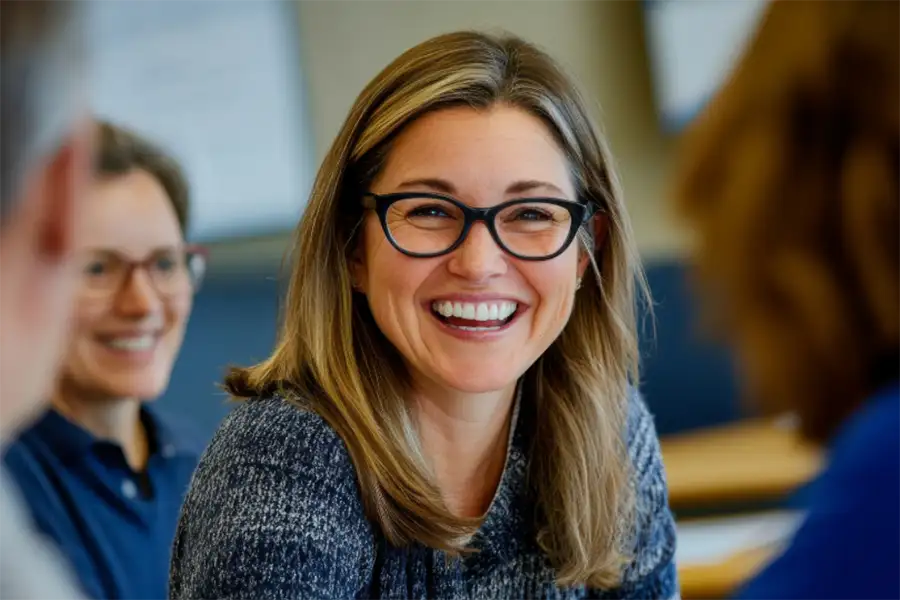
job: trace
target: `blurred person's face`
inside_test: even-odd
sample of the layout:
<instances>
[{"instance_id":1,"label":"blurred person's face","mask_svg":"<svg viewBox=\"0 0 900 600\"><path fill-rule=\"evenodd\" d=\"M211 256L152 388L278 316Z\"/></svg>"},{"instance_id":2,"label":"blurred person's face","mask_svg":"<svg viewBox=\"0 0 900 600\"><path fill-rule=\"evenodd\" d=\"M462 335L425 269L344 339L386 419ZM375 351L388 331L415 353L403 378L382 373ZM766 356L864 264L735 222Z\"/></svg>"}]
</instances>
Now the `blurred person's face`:
<instances>
[{"instance_id":1,"label":"blurred person's face","mask_svg":"<svg viewBox=\"0 0 900 600\"><path fill-rule=\"evenodd\" d=\"M192 302L193 289L188 272L185 243L174 208L164 189L157 179L143 170L135 170L127 174L99 179L94 183L86 205L88 241L81 249L82 266L74 333L65 362L63 385L64 392L72 391L82 397L101 401L122 398L154 399L165 390L174 361L180 348Z\"/></svg>"},{"instance_id":2,"label":"blurred person's face","mask_svg":"<svg viewBox=\"0 0 900 600\"><path fill-rule=\"evenodd\" d=\"M366 297L378 327L401 353L417 382L472 393L505 389L514 384L560 334L572 311L577 278L588 263L579 257L578 243L570 243L561 254L548 260L530 261L513 257L499 247L482 221L474 224L460 247L442 256L415 259L400 252L387 240L375 211L368 211L354 277ZM521 110L502 106L480 111L468 108L445 109L427 115L414 122L396 138L384 169L372 186L372 193L427 192L449 195L471 207L486 208L517 198L551 197L576 200L567 160L549 130L537 119ZM448 215L436 206L426 203L420 208L388 209L388 219L396 219L395 240L420 227L427 234L448 224ZM513 211L502 223L522 235L548 223L547 215L534 210Z\"/></svg>"},{"instance_id":3,"label":"blurred person's face","mask_svg":"<svg viewBox=\"0 0 900 600\"><path fill-rule=\"evenodd\" d=\"M45 407L53 387L69 330L78 273L76 250L84 235L83 200L89 185L91 168L91 125L82 122L54 155L47 157L27 173L15 206L0 224L0 436L4 441L25 425Z\"/></svg>"}]
</instances>

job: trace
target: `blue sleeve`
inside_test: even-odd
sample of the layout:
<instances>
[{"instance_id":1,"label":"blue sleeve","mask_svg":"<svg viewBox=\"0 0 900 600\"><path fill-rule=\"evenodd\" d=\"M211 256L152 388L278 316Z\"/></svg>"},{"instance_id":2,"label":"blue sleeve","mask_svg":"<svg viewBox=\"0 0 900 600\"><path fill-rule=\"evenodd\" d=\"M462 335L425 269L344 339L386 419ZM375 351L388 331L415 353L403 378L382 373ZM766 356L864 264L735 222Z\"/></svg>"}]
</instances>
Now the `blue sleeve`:
<instances>
[{"instance_id":1,"label":"blue sleeve","mask_svg":"<svg viewBox=\"0 0 900 600\"><path fill-rule=\"evenodd\" d=\"M194 476L182 510L174 544L170 577L170 598L354 598L367 584L366 571L371 571L374 542L358 496L354 469L341 439L318 416L277 399L244 403L228 416L207 449Z\"/></svg>"},{"instance_id":2,"label":"blue sleeve","mask_svg":"<svg viewBox=\"0 0 900 600\"><path fill-rule=\"evenodd\" d=\"M676 533L673 515L669 509L667 484L660 446L653 419L640 395L634 391L630 400L627 428L627 446L632 465L632 474L636 497L633 543L631 550L632 561L624 568L621 588L594 596L599 598L662 599L677 598L680 593L674 556L676 544Z\"/></svg>"},{"instance_id":3,"label":"blue sleeve","mask_svg":"<svg viewBox=\"0 0 900 600\"><path fill-rule=\"evenodd\" d=\"M900 598L900 433L900 412L897 401L880 406L855 422L833 448L829 466L810 491L808 514L786 551L741 591L739 597L748 599L789 598L795 599L860 598Z\"/></svg>"}]
</instances>

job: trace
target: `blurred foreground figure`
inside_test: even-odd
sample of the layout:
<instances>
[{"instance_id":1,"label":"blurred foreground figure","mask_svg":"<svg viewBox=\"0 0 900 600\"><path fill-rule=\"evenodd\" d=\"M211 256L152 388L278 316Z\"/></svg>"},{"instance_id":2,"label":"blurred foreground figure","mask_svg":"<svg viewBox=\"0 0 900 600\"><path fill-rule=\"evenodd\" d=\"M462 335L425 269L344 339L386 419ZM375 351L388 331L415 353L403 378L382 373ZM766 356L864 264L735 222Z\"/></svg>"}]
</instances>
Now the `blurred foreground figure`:
<instances>
[{"instance_id":1,"label":"blurred foreground figure","mask_svg":"<svg viewBox=\"0 0 900 600\"><path fill-rule=\"evenodd\" d=\"M153 401L165 391L185 330L193 299L205 266L205 253L185 242L189 209L189 185L178 163L151 142L126 129L101 122L95 138L95 177L82 209L88 239L79 247L80 273L73 328L62 370L51 395L52 407L7 448L3 466L20 487L38 527L57 543L73 566L85 592L93 598L166 598L170 552L183 497L202 448L193 446L188 429L153 406Z\"/></svg>"},{"instance_id":2,"label":"blurred foreground figure","mask_svg":"<svg viewBox=\"0 0 900 600\"><path fill-rule=\"evenodd\" d=\"M90 137L81 91L83 62L80 5L73 2L4 2L0 3L0 231L0 442L5 443L42 408L55 379L69 325L77 271L75 252L81 226L76 218L82 193L88 183L90 166ZM19 502L18 491L0 471L0 596L7 598L77 598L66 568L46 542L34 534Z\"/></svg>"},{"instance_id":3,"label":"blurred foreground figure","mask_svg":"<svg viewBox=\"0 0 900 600\"><path fill-rule=\"evenodd\" d=\"M900 598L900 365L900 213L898 207L900 157L900 3L869 1L865 2L775 2L741 65L687 137L677 196L679 208L698 232L698 277L716 328L734 341L752 398L769 411L790 410L798 415L804 435L827 446L830 462L811 490L808 517L784 554L742 591L746 598Z\"/></svg>"}]
</instances>

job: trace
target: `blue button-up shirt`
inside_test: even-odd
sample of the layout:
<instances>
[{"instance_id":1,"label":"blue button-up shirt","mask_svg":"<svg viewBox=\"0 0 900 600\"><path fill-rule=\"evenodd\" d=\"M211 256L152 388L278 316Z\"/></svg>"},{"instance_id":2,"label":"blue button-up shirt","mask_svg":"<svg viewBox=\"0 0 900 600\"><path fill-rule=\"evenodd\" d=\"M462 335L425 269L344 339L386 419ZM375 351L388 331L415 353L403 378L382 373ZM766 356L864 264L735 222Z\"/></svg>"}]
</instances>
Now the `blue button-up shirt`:
<instances>
[{"instance_id":1,"label":"blue button-up shirt","mask_svg":"<svg viewBox=\"0 0 900 600\"><path fill-rule=\"evenodd\" d=\"M167 598L167 582L171 548L180 508L199 455L195 440L175 433L156 412L144 405L142 415L150 443L150 453L144 473L136 473L127 465L121 446L98 439L52 409L7 448L4 459L9 475L19 485L38 528L55 541L69 560L86 593L94 598L157 599Z\"/></svg>"}]
</instances>

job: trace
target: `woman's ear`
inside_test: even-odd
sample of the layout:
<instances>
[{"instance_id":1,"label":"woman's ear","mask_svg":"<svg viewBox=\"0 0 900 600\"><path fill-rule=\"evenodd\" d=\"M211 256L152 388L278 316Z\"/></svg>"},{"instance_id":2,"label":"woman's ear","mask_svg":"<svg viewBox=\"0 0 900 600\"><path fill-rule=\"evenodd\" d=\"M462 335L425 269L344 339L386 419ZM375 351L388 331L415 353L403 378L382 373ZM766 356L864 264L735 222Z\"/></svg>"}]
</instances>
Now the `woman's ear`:
<instances>
[{"instance_id":1,"label":"woman's ear","mask_svg":"<svg viewBox=\"0 0 900 600\"><path fill-rule=\"evenodd\" d=\"M593 246L590 253L583 249L580 255L577 271L579 278L583 277L585 272L591 261L591 254L596 255L597 250L603 247L608 233L608 224L609 222L607 214L603 212L598 212L590 219L590 226L592 227L593 241Z\"/></svg>"},{"instance_id":2,"label":"woman's ear","mask_svg":"<svg viewBox=\"0 0 900 600\"><path fill-rule=\"evenodd\" d=\"M366 294L367 269L365 259L365 252L361 241L351 255L348 265L352 291Z\"/></svg>"}]
</instances>

